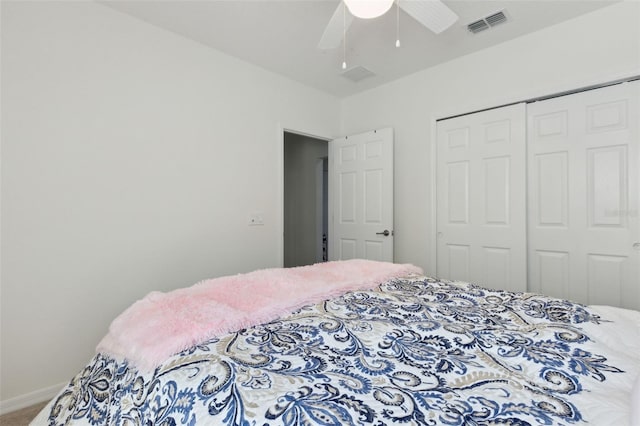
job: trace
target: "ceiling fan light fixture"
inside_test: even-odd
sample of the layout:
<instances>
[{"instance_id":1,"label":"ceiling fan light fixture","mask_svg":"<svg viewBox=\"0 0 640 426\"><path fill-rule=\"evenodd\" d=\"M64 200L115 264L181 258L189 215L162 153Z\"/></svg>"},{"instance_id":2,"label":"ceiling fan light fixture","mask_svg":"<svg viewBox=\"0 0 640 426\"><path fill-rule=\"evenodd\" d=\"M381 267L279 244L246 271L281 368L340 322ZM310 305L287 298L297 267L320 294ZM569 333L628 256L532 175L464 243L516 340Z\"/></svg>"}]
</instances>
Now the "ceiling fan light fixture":
<instances>
[{"instance_id":1,"label":"ceiling fan light fixture","mask_svg":"<svg viewBox=\"0 0 640 426\"><path fill-rule=\"evenodd\" d=\"M381 16L389 10L393 4L394 0L343 0L349 10L350 13L358 18L367 19L375 18Z\"/></svg>"}]
</instances>

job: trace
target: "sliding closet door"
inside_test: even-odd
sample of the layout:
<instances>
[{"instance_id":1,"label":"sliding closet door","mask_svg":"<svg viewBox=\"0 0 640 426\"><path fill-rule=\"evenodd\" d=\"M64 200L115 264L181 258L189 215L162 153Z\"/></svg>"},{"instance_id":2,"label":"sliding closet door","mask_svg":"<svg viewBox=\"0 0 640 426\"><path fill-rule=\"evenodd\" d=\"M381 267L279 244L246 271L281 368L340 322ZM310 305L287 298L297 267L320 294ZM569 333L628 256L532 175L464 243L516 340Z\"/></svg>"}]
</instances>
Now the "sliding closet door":
<instances>
[{"instance_id":1,"label":"sliding closet door","mask_svg":"<svg viewBox=\"0 0 640 426\"><path fill-rule=\"evenodd\" d=\"M640 233L638 213L639 176L640 162L638 122L639 115L640 82L631 82L534 103L528 106L529 230L529 278L532 291L589 304L603 304L640 309Z\"/></svg>"},{"instance_id":2,"label":"sliding closet door","mask_svg":"<svg viewBox=\"0 0 640 426\"><path fill-rule=\"evenodd\" d=\"M442 278L472 282L488 287L516 291L526 291L526 235L525 108L524 103L467 115L438 122L437 171L437 275Z\"/></svg>"}]
</instances>

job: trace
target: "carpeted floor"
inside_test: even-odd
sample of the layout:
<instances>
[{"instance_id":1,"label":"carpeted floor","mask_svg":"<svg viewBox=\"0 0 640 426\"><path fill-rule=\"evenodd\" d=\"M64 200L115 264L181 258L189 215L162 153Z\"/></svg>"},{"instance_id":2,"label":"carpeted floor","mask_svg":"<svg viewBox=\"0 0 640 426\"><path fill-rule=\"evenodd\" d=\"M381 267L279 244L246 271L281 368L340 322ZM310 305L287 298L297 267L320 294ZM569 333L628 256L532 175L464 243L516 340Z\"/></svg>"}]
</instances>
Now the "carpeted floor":
<instances>
[{"instance_id":1,"label":"carpeted floor","mask_svg":"<svg viewBox=\"0 0 640 426\"><path fill-rule=\"evenodd\" d=\"M44 407L49 401L38 404L19 410L0 416L0 426L27 426L36 416Z\"/></svg>"}]
</instances>

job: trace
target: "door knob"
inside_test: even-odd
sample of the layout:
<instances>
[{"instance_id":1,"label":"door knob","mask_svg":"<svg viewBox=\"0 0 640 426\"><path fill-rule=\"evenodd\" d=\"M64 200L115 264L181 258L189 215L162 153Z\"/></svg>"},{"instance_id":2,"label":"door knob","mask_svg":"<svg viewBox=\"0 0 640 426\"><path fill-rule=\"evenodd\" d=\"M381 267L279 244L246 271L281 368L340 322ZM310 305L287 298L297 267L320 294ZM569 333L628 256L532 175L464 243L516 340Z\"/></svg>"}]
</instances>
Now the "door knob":
<instances>
[{"instance_id":1,"label":"door knob","mask_svg":"<svg viewBox=\"0 0 640 426\"><path fill-rule=\"evenodd\" d=\"M390 234L391 233L387 230L382 231L384 232L377 232L376 235L380 235L389 236Z\"/></svg>"},{"instance_id":2,"label":"door knob","mask_svg":"<svg viewBox=\"0 0 640 426\"><path fill-rule=\"evenodd\" d=\"M632 247L636 250L640 250L640 242L635 242Z\"/></svg>"}]
</instances>

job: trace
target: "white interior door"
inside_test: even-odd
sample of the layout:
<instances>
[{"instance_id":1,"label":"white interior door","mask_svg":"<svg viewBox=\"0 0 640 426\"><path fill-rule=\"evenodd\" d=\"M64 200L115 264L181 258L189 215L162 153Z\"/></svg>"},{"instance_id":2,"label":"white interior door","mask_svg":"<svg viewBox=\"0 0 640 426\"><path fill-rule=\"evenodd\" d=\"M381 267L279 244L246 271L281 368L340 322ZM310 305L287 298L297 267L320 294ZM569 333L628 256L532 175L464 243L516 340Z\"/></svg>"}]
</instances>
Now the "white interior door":
<instances>
[{"instance_id":1,"label":"white interior door","mask_svg":"<svg viewBox=\"0 0 640 426\"><path fill-rule=\"evenodd\" d=\"M357 258L393 262L393 128L386 128L329 141L329 209L330 215L329 260L344 260Z\"/></svg>"},{"instance_id":2,"label":"white interior door","mask_svg":"<svg viewBox=\"0 0 640 426\"><path fill-rule=\"evenodd\" d=\"M529 254L531 291L590 304L603 304L640 309L640 233L638 213L640 155L639 148L639 116L640 82L636 81L533 103L528 106L529 228Z\"/></svg>"},{"instance_id":3,"label":"white interior door","mask_svg":"<svg viewBox=\"0 0 640 426\"><path fill-rule=\"evenodd\" d=\"M513 291L526 291L527 272L526 267L526 144L525 107L523 103L439 121L437 125L437 275L441 278L471 282L488 287Z\"/></svg>"}]
</instances>

